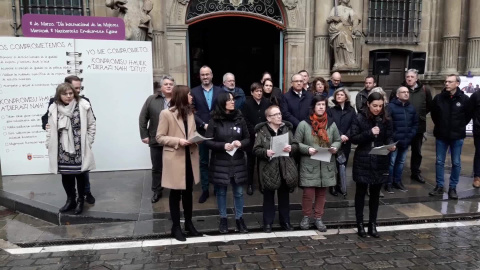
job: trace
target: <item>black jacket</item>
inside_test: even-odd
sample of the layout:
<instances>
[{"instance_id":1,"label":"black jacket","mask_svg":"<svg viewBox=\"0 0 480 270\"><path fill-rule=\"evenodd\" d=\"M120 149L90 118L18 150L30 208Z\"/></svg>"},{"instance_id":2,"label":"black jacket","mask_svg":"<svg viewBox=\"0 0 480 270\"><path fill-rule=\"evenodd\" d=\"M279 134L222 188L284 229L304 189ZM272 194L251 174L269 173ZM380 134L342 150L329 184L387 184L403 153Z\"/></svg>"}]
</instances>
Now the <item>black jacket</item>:
<instances>
[{"instance_id":1,"label":"black jacket","mask_svg":"<svg viewBox=\"0 0 480 270\"><path fill-rule=\"evenodd\" d=\"M241 114L237 109L230 115L225 115L219 116L213 115L211 120L209 122L205 137L214 139L205 141L206 146L212 150L210 160L209 172L210 174L209 179L215 184L225 186L230 184L230 179L233 178L236 184L241 184L247 181L248 176L244 150L249 146L250 138L246 122ZM242 146L232 156L225 151L225 143L231 143L236 140L240 141Z\"/></svg>"},{"instance_id":2,"label":"black jacket","mask_svg":"<svg viewBox=\"0 0 480 270\"><path fill-rule=\"evenodd\" d=\"M221 87L213 86L212 92L213 90L212 104L210 110L209 108L203 90L202 85L198 85L200 86L195 87L191 90L191 94L193 98L193 105L195 109L195 119L197 130L201 135L205 133L204 125L209 123L210 117L211 112L215 109L216 101L218 94L224 91Z\"/></svg>"},{"instance_id":3,"label":"black jacket","mask_svg":"<svg viewBox=\"0 0 480 270\"><path fill-rule=\"evenodd\" d=\"M433 103L431 91L429 86L424 85L419 81L417 81L417 87L413 88L408 87L405 81L401 85L408 88L410 92L409 102L413 105L419 118L419 125L417 130L417 134L422 134L426 132L426 115L431 111ZM396 99L396 91L392 91L390 98L390 100Z\"/></svg>"},{"instance_id":4,"label":"black jacket","mask_svg":"<svg viewBox=\"0 0 480 270\"><path fill-rule=\"evenodd\" d=\"M359 92L356 96L356 99L355 104L357 112L359 112L363 111L364 107L366 107L367 100L369 92L364 88L363 90Z\"/></svg>"},{"instance_id":5,"label":"black jacket","mask_svg":"<svg viewBox=\"0 0 480 270\"><path fill-rule=\"evenodd\" d=\"M310 107L313 97L312 93L303 89L300 98L294 91L292 87L288 92L284 94L282 101L282 105L280 106L284 120L290 122L293 126L294 131L300 122L309 118L310 111Z\"/></svg>"},{"instance_id":6,"label":"black jacket","mask_svg":"<svg viewBox=\"0 0 480 270\"><path fill-rule=\"evenodd\" d=\"M42 125L42 129L45 130L46 130L46 126L48 123L48 112L49 114L48 108L49 108L51 104L55 102L55 99L53 98L52 97L49 101L47 108L47 112L41 117ZM91 106L91 103L89 99L83 96L79 96L89 102ZM92 112L95 119L96 119L96 117L94 113L92 108Z\"/></svg>"},{"instance_id":7,"label":"black jacket","mask_svg":"<svg viewBox=\"0 0 480 270\"><path fill-rule=\"evenodd\" d=\"M327 113L328 117L333 119L333 121L336 125L339 131L340 135L347 135L349 132L354 119L355 119L356 115L355 109L350 105L350 102L346 102L343 109L334 101L333 101L336 105L333 107L327 109Z\"/></svg>"},{"instance_id":8,"label":"black jacket","mask_svg":"<svg viewBox=\"0 0 480 270\"><path fill-rule=\"evenodd\" d=\"M415 109L408 101L404 104L397 99L392 99L387 108L388 113L392 120L393 124L394 137L394 141L398 141L397 147L408 148L413 138L417 134L418 124L418 116Z\"/></svg>"},{"instance_id":9,"label":"black jacket","mask_svg":"<svg viewBox=\"0 0 480 270\"><path fill-rule=\"evenodd\" d=\"M269 100L272 105L276 105L280 107L282 102L283 96L281 88L273 87L272 92L268 94L264 92L263 95L263 96Z\"/></svg>"},{"instance_id":10,"label":"black jacket","mask_svg":"<svg viewBox=\"0 0 480 270\"><path fill-rule=\"evenodd\" d=\"M158 126L160 113L165 107L165 99L162 95L157 93L148 97L143 106L140 113L139 118L139 127L141 140L142 139L149 137L149 147L156 147L160 146L156 139L157 130Z\"/></svg>"},{"instance_id":11,"label":"black jacket","mask_svg":"<svg viewBox=\"0 0 480 270\"><path fill-rule=\"evenodd\" d=\"M469 101L469 111L471 112L473 120L473 134L476 136L480 135L480 91L477 91L470 96Z\"/></svg>"},{"instance_id":12,"label":"black jacket","mask_svg":"<svg viewBox=\"0 0 480 270\"><path fill-rule=\"evenodd\" d=\"M250 148L246 151L251 151L255 137L255 126L258 124L266 121L265 111L271 104L269 100L263 97L258 105L254 98L250 96L246 100L242 110L242 114L247 124L248 129L250 136L251 143L250 144Z\"/></svg>"},{"instance_id":13,"label":"black jacket","mask_svg":"<svg viewBox=\"0 0 480 270\"><path fill-rule=\"evenodd\" d=\"M386 182L388 178L390 155L371 155L368 153L372 150L372 141L375 147L393 143L393 130L391 120L384 119L384 116L380 116L383 120L368 119L365 113L361 111L354 120L351 128L349 137L351 142L358 145L355 151L352 170L353 180L358 183L371 184L381 184ZM370 129L376 126L380 127L380 133L375 137Z\"/></svg>"},{"instance_id":14,"label":"black jacket","mask_svg":"<svg viewBox=\"0 0 480 270\"><path fill-rule=\"evenodd\" d=\"M434 124L434 135L437 139L448 140L455 140L464 139L466 136L466 126L471 119L471 113L469 107L468 96L457 87L455 94L452 97L449 92L444 89L440 94L436 95L433 101L433 106L431 112L432 119Z\"/></svg>"},{"instance_id":15,"label":"black jacket","mask_svg":"<svg viewBox=\"0 0 480 270\"><path fill-rule=\"evenodd\" d=\"M330 80L327 81L327 82L329 86L328 93L328 97L333 96L333 93L339 88L340 88L344 87L343 83L340 82L338 86L334 86L333 82Z\"/></svg>"}]
</instances>

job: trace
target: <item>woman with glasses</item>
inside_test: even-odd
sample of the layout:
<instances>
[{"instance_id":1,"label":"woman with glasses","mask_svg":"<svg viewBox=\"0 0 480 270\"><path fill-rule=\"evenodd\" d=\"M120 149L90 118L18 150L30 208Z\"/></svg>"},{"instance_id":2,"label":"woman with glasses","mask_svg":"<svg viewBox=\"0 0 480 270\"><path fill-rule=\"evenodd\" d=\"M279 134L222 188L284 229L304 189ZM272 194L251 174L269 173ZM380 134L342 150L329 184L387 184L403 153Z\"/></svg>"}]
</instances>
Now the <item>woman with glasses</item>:
<instances>
[{"instance_id":1,"label":"woman with glasses","mask_svg":"<svg viewBox=\"0 0 480 270\"><path fill-rule=\"evenodd\" d=\"M227 92L222 92L217 97L216 106L208 125L205 137L214 139L205 141L206 146L211 149L210 168L210 179L216 187L217 193L216 194L220 217L219 233L228 233L226 197L227 187L231 185L233 192L235 210L236 228L241 233L247 233L248 230L243 219L243 208L244 204L243 191L243 185L248 179L248 175L244 152L250 142L250 138L247 125L240 111L235 109L235 101L233 95Z\"/></svg>"},{"instance_id":2,"label":"woman with glasses","mask_svg":"<svg viewBox=\"0 0 480 270\"><path fill-rule=\"evenodd\" d=\"M361 112L359 112L352 125L349 138L352 143L357 145L354 155L352 176L356 183L355 204L355 209L358 234L361 237L366 237L363 221L363 212L367 190L370 190L369 207L369 213L368 234L375 238L379 237L376 227L376 223L379 204L380 191L383 184L387 182L389 176L388 172L390 163L389 155L371 155L370 152L373 147L387 145L393 143L393 133L392 122L386 113L384 96L380 93L370 93L367 99L367 107ZM391 152L396 150L395 145L388 150Z\"/></svg>"},{"instance_id":3,"label":"woman with glasses","mask_svg":"<svg viewBox=\"0 0 480 270\"><path fill-rule=\"evenodd\" d=\"M198 145L189 143L188 139L194 136L196 132L196 128L192 104L193 99L189 87L182 85L176 85L172 91L172 97L170 101L170 108L161 111L160 116L160 120L158 125L156 139L159 144L163 145L163 153L162 158L163 162L162 179L161 186L170 189L169 202L170 213L172 221L171 236L179 241L187 241L180 227L180 199L182 202L185 221L185 230L189 236L201 236L202 234L197 231L192 222L193 202L193 197L192 193L194 184L198 184L200 180L199 171L199 158Z\"/></svg>"},{"instance_id":4,"label":"woman with glasses","mask_svg":"<svg viewBox=\"0 0 480 270\"><path fill-rule=\"evenodd\" d=\"M283 121L279 106L273 105L264 110L267 121L259 124L255 128L256 134L253 152L258 159L258 166L260 189L263 193L263 215L264 231L268 233L272 231L272 226L275 216L275 206L274 197L277 190L279 218L281 227L288 232L294 230L290 223L289 193L293 191L295 186L297 186L298 176L293 155L298 149L298 144L295 140L292 133L293 125L287 121ZM272 137L288 134L288 144L281 150L288 156L282 156L274 157L275 153L271 148Z\"/></svg>"},{"instance_id":5,"label":"woman with glasses","mask_svg":"<svg viewBox=\"0 0 480 270\"><path fill-rule=\"evenodd\" d=\"M321 220L324 213L325 197L327 188L336 185L336 169L335 154L341 146L341 138L337 127L332 118L329 118L326 112L327 101L324 95L316 95L312 100L310 107L310 114L307 120L302 121L298 126L295 134L295 138L299 143L299 147L301 156L300 163L300 185L303 189L302 206L303 218L300 224L301 229L308 229L310 226L310 219L312 216L312 205L314 201L314 224L319 231L324 232L328 230ZM327 149L331 156L329 161L322 161L312 158L313 155L317 154L320 148Z\"/></svg>"},{"instance_id":6,"label":"woman with glasses","mask_svg":"<svg viewBox=\"0 0 480 270\"><path fill-rule=\"evenodd\" d=\"M49 156L49 171L56 174L59 173L62 175L62 183L67 195L67 199L66 204L58 211L62 213L74 209L74 214L77 215L83 213L85 190L85 173L96 168L93 155L91 148L94 141L96 128L96 122L89 102L80 98L78 93L70 83L63 83L57 86L54 102L49 106L48 113L48 123L46 144ZM76 179L78 194L78 199L76 199L75 180Z\"/></svg>"}]
</instances>

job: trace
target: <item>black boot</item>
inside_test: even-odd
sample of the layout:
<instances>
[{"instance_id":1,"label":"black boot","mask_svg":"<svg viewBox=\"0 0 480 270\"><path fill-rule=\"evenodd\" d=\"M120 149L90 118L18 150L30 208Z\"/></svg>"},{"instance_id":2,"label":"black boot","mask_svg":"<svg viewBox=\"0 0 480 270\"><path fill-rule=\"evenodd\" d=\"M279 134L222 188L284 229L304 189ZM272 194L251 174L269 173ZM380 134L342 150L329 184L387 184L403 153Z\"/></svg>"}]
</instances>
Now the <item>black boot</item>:
<instances>
[{"instance_id":1,"label":"black boot","mask_svg":"<svg viewBox=\"0 0 480 270\"><path fill-rule=\"evenodd\" d=\"M330 194L334 196L338 196L338 194L334 186L330 186L329 189Z\"/></svg>"},{"instance_id":2,"label":"black boot","mask_svg":"<svg viewBox=\"0 0 480 270\"><path fill-rule=\"evenodd\" d=\"M185 231L186 231L188 236L197 237L202 236L203 234L197 231L193 224L192 220L186 220L185 223Z\"/></svg>"},{"instance_id":3,"label":"black boot","mask_svg":"<svg viewBox=\"0 0 480 270\"><path fill-rule=\"evenodd\" d=\"M228 223L227 218L220 218L219 231L219 232L223 234L228 233Z\"/></svg>"},{"instance_id":4,"label":"black boot","mask_svg":"<svg viewBox=\"0 0 480 270\"><path fill-rule=\"evenodd\" d=\"M186 241L186 239L182 232L181 227L178 225L173 225L171 231L171 236L177 240L180 241Z\"/></svg>"},{"instance_id":5,"label":"black boot","mask_svg":"<svg viewBox=\"0 0 480 270\"><path fill-rule=\"evenodd\" d=\"M380 237L378 233L376 228L376 224L374 223L369 223L368 226L368 235L369 235L375 238L379 238Z\"/></svg>"},{"instance_id":6,"label":"black boot","mask_svg":"<svg viewBox=\"0 0 480 270\"><path fill-rule=\"evenodd\" d=\"M343 197L344 195L344 199L347 195L347 192L343 193L341 190L340 186L338 185L336 185L335 188L336 192L342 195Z\"/></svg>"},{"instance_id":7,"label":"black boot","mask_svg":"<svg viewBox=\"0 0 480 270\"><path fill-rule=\"evenodd\" d=\"M59 212L62 213L66 212L70 210L75 209L75 208L77 205L74 197L67 197L67 200L65 205L59 209Z\"/></svg>"},{"instance_id":8,"label":"black boot","mask_svg":"<svg viewBox=\"0 0 480 270\"><path fill-rule=\"evenodd\" d=\"M365 238L367 235L364 228L364 224L362 223L357 223L357 229L358 233L357 231L358 236L359 236L363 238Z\"/></svg>"},{"instance_id":9,"label":"black boot","mask_svg":"<svg viewBox=\"0 0 480 270\"><path fill-rule=\"evenodd\" d=\"M81 214L83 211L84 204L84 200L83 196L81 197L79 197L77 201L77 204L75 209L74 214L77 215Z\"/></svg>"},{"instance_id":10,"label":"black boot","mask_svg":"<svg viewBox=\"0 0 480 270\"><path fill-rule=\"evenodd\" d=\"M247 194L249 195L253 195L254 192L253 185L249 184L247 188Z\"/></svg>"},{"instance_id":11,"label":"black boot","mask_svg":"<svg viewBox=\"0 0 480 270\"><path fill-rule=\"evenodd\" d=\"M238 218L240 219L236 219L236 224L237 230L241 233L248 233L248 230L246 226L243 218Z\"/></svg>"}]
</instances>

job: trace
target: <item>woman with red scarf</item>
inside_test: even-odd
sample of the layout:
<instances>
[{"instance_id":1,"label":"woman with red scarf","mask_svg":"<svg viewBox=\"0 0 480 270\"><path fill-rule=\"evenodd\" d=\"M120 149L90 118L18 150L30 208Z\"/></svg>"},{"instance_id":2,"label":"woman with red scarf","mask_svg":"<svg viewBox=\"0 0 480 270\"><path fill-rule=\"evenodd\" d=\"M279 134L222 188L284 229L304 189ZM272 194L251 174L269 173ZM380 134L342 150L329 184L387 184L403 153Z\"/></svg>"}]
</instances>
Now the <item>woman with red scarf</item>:
<instances>
[{"instance_id":1,"label":"woman with red scarf","mask_svg":"<svg viewBox=\"0 0 480 270\"><path fill-rule=\"evenodd\" d=\"M299 143L299 147L301 155L300 164L300 181L299 186L303 188L302 208L303 214L303 218L300 224L301 229L309 229L312 216L312 206L314 202L313 222L318 230L322 232L326 232L326 227L322 221L324 210L326 191L328 187L336 185L336 171L335 154L341 146L341 138L337 127L333 120L327 117L326 109L327 107L327 99L322 95L317 95L312 100L309 118L299 124L296 130L295 138ZM327 148L331 155L329 162L322 161L312 158L321 148Z\"/></svg>"}]
</instances>

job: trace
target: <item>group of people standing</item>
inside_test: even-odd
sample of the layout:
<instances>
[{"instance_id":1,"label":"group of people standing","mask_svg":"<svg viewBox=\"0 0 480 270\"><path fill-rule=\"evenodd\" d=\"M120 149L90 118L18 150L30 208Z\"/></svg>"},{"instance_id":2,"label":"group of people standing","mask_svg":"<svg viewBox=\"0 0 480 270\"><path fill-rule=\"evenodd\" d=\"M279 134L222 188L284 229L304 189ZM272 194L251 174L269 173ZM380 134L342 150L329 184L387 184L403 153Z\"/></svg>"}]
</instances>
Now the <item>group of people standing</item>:
<instances>
[{"instance_id":1,"label":"group of people standing","mask_svg":"<svg viewBox=\"0 0 480 270\"><path fill-rule=\"evenodd\" d=\"M446 76L444 90L433 99L429 88L419 83L417 71L407 70L405 83L393 93L388 104L385 92L376 85L375 77L368 76L365 80L365 88L357 94L356 105L352 103L349 91L342 85L340 73L335 72L328 81L317 77L311 84L308 72L303 70L291 77L291 88L284 93L274 85L270 73L264 73L260 81L251 85L251 96L247 97L242 89L235 86L235 76L229 72L223 76L224 85L220 87L212 85L213 72L207 65L200 69L201 85L192 89L182 85L175 85L174 77L166 76L154 84L155 94L148 97L140 112L139 127L142 142L149 145L152 163L152 204L161 199L163 187L170 189L169 204L172 221L171 236L183 242L186 235L180 227L180 201L182 202L187 236L200 236L192 221L193 199L193 185L201 183L202 193L197 202L204 203L209 197L209 185L213 184L220 216L219 233L228 233L227 207L227 187L231 187L233 192L237 232L246 233L248 229L243 218L244 196L244 184L250 196L254 193L254 178L258 179L258 189L263 195L263 219L265 232L271 232L275 214L274 196L277 192L280 225L284 230L291 231L289 194L299 187L303 188L301 229L307 229L314 225L319 231L327 231L322 221L327 188L334 197L343 192L339 187L339 166L347 166L352 143L357 145L353 160L353 179L356 183L355 208L359 236L366 237L363 215L366 194L370 195L369 208L368 234L377 238L376 222L382 185L389 194L395 189L407 191L401 181L406 154L410 145L412 151L411 178L422 183L426 182L420 174L421 148L426 127L426 115L431 111L437 150L436 175L437 185L430 195L443 195L443 170L447 148L451 149L453 169L450 178L449 198L457 200L456 188L461 168L460 157L466 126L473 114L475 146L479 148L480 99L476 93L469 99L458 87L461 79L455 75ZM59 86L43 120L46 129L51 173L62 173L62 182L67 195L67 202L59 211L64 212L74 209L75 214L81 214L85 200L91 203L96 202L89 189L88 172L95 168L91 147L95 136L95 118L89 100L79 95L82 86L75 87L78 78L71 78ZM273 137L288 134L288 142L282 150L283 154L275 153L271 148ZM474 187L480 187L480 151L476 151ZM332 154L329 162L310 158L325 147ZM372 148L389 144L389 155L371 155ZM197 144L188 140L199 133L209 139ZM78 198L75 189L75 179L77 183Z\"/></svg>"}]
</instances>

